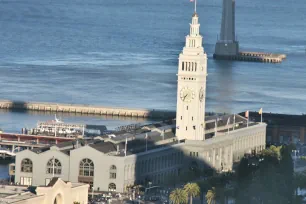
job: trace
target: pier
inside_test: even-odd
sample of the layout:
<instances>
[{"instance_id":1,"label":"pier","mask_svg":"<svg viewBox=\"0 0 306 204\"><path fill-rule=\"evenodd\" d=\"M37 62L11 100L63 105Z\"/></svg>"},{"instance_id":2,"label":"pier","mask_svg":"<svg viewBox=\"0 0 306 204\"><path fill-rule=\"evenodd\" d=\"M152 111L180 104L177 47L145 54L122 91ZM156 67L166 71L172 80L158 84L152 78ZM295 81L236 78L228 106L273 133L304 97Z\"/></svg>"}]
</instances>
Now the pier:
<instances>
[{"instance_id":1,"label":"pier","mask_svg":"<svg viewBox=\"0 0 306 204\"><path fill-rule=\"evenodd\" d=\"M286 57L286 55L284 54L265 53L262 52L240 52L236 55L221 55L215 54L212 56L216 59L226 60L245 61L257 62L274 63L279 63L283 61Z\"/></svg>"},{"instance_id":2,"label":"pier","mask_svg":"<svg viewBox=\"0 0 306 204\"><path fill-rule=\"evenodd\" d=\"M272 63L280 63L286 58L285 54L266 53L260 52L250 52L240 51L239 46L239 42L236 37L235 26L235 0L223 0L222 18L221 22L220 39L218 38L215 47L215 52L213 56L214 59L226 60L245 61L255 62Z\"/></svg>"},{"instance_id":3,"label":"pier","mask_svg":"<svg viewBox=\"0 0 306 204\"><path fill-rule=\"evenodd\" d=\"M129 117L152 118L164 119L175 118L175 111L170 111L143 109L138 109L126 108L114 107L94 106L90 105L70 104L49 103L39 102L25 102L5 100L0 100L0 109L15 110L25 111L29 110L34 111L51 112L74 113L83 114L106 115L116 116Z\"/></svg>"}]
</instances>

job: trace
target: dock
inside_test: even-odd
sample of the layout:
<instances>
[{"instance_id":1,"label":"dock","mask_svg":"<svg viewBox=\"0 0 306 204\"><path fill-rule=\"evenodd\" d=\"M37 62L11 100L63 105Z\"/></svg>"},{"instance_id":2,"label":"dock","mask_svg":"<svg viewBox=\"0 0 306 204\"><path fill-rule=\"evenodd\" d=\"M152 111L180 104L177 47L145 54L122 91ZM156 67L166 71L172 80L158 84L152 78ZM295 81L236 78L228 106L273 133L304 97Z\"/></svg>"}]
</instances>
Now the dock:
<instances>
[{"instance_id":1,"label":"dock","mask_svg":"<svg viewBox=\"0 0 306 204\"><path fill-rule=\"evenodd\" d=\"M24 102L20 101L0 100L0 109L14 110L25 111L32 111L51 112L55 112L83 114L105 115L127 117L151 118L166 119L175 118L177 112L173 111L142 109L137 109L117 107L110 107L89 105L73 104L48 103L42 102Z\"/></svg>"},{"instance_id":2,"label":"dock","mask_svg":"<svg viewBox=\"0 0 306 204\"><path fill-rule=\"evenodd\" d=\"M236 55L220 55L214 54L214 59L228 60L239 61L248 61L255 62L274 63L281 63L285 58L286 60L286 55L284 54L267 53L259 52L240 52Z\"/></svg>"}]
</instances>

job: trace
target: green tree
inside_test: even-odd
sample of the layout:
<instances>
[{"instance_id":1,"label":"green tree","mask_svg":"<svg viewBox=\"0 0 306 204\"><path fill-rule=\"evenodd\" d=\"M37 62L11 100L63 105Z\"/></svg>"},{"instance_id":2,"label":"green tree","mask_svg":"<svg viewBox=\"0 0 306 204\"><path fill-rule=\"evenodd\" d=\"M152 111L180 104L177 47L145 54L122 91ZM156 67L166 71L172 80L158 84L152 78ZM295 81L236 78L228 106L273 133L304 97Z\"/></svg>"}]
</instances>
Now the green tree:
<instances>
[{"instance_id":1,"label":"green tree","mask_svg":"<svg viewBox=\"0 0 306 204\"><path fill-rule=\"evenodd\" d=\"M188 183L184 186L184 190L190 198L190 204L192 204L192 201L193 197L196 197L200 195L200 188L198 184L196 183Z\"/></svg>"},{"instance_id":2,"label":"green tree","mask_svg":"<svg viewBox=\"0 0 306 204\"><path fill-rule=\"evenodd\" d=\"M207 204L216 204L216 195L217 197L216 192L215 186L214 188L213 186L211 190L208 190L208 191L205 197L206 197Z\"/></svg>"},{"instance_id":3,"label":"green tree","mask_svg":"<svg viewBox=\"0 0 306 204\"><path fill-rule=\"evenodd\" d=\"M186 204L188 201L188 196L184 190L182 189L177 188L175 189L171 192L169 197L172 203L175 204Z\"/></svg>"}]
</instances>

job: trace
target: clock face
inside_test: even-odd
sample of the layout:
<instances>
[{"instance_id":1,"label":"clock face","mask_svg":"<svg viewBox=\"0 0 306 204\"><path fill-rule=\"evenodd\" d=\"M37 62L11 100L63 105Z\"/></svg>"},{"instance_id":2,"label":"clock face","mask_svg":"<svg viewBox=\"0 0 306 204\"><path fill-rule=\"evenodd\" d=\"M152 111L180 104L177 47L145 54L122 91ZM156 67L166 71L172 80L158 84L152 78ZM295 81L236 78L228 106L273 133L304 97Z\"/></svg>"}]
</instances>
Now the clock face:
<instances>
[{"instance_id":1,"label":"clock face","mask_svg":"<svg viewBox=\"0 0 306 204\"><path fill-rule=\"evenodd\" d=\"M205 89L201 88L199 94L199 98L200 102L202 102L204 98L204 90Z\"/></svg>"},{"instance_id":2,"label":"clock face","mask_svg":"<svg viewBox=\"0 0 306 204\"><path fill-rule=\"evenodd\" d=\"M180 96L181 100L187 103L191 102L194 97L194 95L195 95L193 91L187 87L183 87L185 88L182 88L180 92Z\"/></svg>"}]
</instances>

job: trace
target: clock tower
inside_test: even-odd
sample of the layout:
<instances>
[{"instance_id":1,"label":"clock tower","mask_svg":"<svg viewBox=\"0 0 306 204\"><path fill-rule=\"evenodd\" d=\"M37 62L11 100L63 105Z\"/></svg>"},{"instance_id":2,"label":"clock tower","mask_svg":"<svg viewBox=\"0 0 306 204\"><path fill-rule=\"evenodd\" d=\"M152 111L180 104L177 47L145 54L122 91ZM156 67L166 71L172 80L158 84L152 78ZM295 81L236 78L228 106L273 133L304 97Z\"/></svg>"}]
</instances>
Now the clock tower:
<instances>
[{"instance_id":1,"label":"clock tower","mask_svg":"<svg viewBox=\"0 0 306 204\"><path fill-rule=\"evenodd\" d=\"M190 25L190 34L186 36L186 41L185 46L179 56L178 75L177 105L176 120L176 135L179 140L185 139L192 140L204 140L205 138L204 134L205 126L205 103L206 87L207 65L207 56L202 45L202 37L199 32L200 25L198 22L198 16L196 12L192 15L192 22Z\"/></svg>"}]
</instances>

